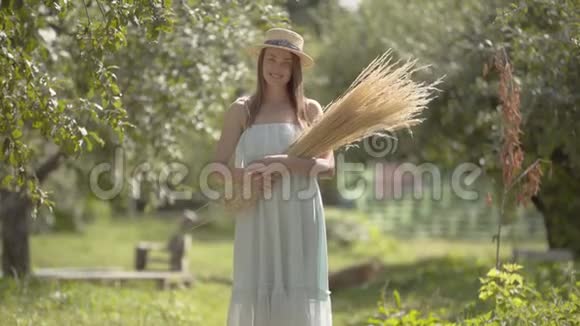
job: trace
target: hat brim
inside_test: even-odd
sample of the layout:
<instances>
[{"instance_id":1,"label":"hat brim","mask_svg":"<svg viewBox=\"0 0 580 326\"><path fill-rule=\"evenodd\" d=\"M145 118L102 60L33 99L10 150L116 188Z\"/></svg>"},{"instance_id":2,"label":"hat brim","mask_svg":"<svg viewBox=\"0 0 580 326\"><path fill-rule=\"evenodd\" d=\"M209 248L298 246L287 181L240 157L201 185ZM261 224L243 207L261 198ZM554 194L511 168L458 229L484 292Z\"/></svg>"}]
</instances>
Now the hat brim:
<instances>
[{"instance_id":1,"label":"hat brim","mask_svg":"<svg viewBox=\"0 0 580 326\"><path fill-rule=\"evenodd\" d=\"M301 64L304 68L309 68L314 65L314 61L312 57L305 53L300 51L293 50L283 46L279 46L267 44L261 44L257 45L253 45L246 48L246 52L256 57L263 48L276 48L288 51L299 56Z\"/></svg>"}]
</instances>

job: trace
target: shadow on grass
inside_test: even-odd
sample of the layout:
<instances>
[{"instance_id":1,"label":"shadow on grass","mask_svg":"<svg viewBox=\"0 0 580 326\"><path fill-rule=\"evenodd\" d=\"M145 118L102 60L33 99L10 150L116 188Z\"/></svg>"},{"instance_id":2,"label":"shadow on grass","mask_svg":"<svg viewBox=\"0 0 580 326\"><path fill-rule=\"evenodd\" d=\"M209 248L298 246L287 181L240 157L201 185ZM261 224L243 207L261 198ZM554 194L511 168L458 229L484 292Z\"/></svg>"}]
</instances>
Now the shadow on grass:
<instances>
[{"instance_id":1,"label":"shadow on grass","mask_svg":"<svg viewBox=\"0 0 580 326\"><path fill-rule=\"evenodd\" d=\"M422 310L438 310L443 309L453 315L461 311L468 304L477 299L479 285L479 277L485 274L490 267L474 260L445 257L422 260L414 263L404 264L387 265L385 273L380 278L364 287L333 291L333 311L353 311L375 309L380 298L382 288L386 286L386 297L387 303L393 303L392 293L395 289L400 293L404 307L415 308Z\"/></svg>"}]
</instances>

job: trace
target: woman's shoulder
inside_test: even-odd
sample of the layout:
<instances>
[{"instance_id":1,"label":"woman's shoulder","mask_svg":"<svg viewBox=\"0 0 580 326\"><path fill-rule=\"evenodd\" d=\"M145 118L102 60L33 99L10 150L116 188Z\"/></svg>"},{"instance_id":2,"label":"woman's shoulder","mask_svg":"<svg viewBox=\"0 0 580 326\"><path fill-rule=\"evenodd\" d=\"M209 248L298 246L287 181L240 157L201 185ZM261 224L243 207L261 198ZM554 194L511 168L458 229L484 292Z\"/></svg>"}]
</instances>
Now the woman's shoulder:
<instances>
[{"instance_id":1,"label":"woman's shoulder","mask_svg":"<svg viewBox=\"0 0 580 326\"><path fill-rule=\"evenodd\" d=\"M311 98L306 98L305 96L305 104L307 113L310 120L312 121L317 118L323 114L323 110L322 107L319 102L315 99Z\"/></svg>"},{"instance_id":2,"label":"woman's shoulder","mask_svg":"<svg viewBox=\"0 0 580 326\"><path fill-rule=\"evenodd\" d=\"M233 101L231 105L232 107L241 108L248 105L251 98L252 97L248 95L244 95L238 97Z\"/></svg>"},{"instance_id":3,"label":"woman's shoulder","mask_svg":"<svg viewBox=\"0 0 580 326\"><path fill-rule=\"evenodd\" d=\"M244 127L248 114L249 116L249 111L248 106L249 96L240 96L231 103L229 108L226 113L227 116L238 121Z\"/></svg>"},{"instance_id":4,"label":"woman's shoulder","mask_svg":"<svg viewBox=\"0 0 580 326\"><path fill-rule=\"evenodd\" d=\"M322 108L320 104L317 99L305 97L305 102L307 107L312 110L318 110L318 109L322 110Z\"/></svg>"}]
</instances>

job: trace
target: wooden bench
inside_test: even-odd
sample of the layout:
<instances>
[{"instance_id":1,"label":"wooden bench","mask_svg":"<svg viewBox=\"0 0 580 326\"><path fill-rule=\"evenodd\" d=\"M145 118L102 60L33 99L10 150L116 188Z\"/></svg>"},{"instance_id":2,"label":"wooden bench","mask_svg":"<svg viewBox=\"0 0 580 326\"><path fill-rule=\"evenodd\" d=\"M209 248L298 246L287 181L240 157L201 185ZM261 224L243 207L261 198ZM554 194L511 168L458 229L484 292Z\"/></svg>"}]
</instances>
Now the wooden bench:
<instances>
[{"instance_id":1,"label":"wooden bench","mask_svg":"<svg viewBox=\"0 0 580 326\"><path fill-rule=\"evenodd\" d=\"M150 265L153 263L160 263L166 266L160 270L178 271L187 272L189 263L188 257L192 241L191 235L186 234L179 237L173 237L168 243L158 242L142 241L137 244L135 248L135 271L153 270Z\"/></svg>"},{"instance_id":2,"label":"wooden bench","mask_svg":"<svg viewBox=\"0 0 580 326\"><path fill-rule=\"evenodd\" d=\"M115 284L120 284L125 281L140 280L151 280L156 281L160 289L166 289L175 284L182 284L189 286L193 283L193 278L189 273L165 271L134 271L112 270L100 270L65 268L63 269L50 269L38 269L34 271L33 276L40 279L61 280L95 281L108 282L115 282Z\"/></svg>"},{"instance_id":3,"label":"wooden bench","mask_svg":"<svg viewBox=\"0 0 580 326\"><path fill-rule=\"evenodd\" d=\"M189 232L195 224L199 222L199 218L195 212L190 210L185 210L181 218L178 228L167 242L141 241L136 244L135 251L134 265L137 272L146 273L141 275L146 275L164 277L168 275L173 275L182 276L184 285L190 287L193 278L189 272L189 254L192 244L192 237Z\"/></svg>"},{"instance_id":4,"label":"wooden bench","mask_svg":"<svg viewBox=\"0 0 580 326\"><path fill-rule=\"evenodd\" d=\"M186 210L177 231L166 243L160 242L141 241L135 247L135 270L125 271L118 268L99 267L91 268L48 268L38 269L33 272L33 277L43 279L112 282L119 284L125 281L140 280L151 280L156 281L160 288L165 289L174 284L184 285L188 287L192 285L194 278L188 271L188 256L192 242L192 237L188 232L198 220L196 212ZM155 270L151 268L152 263L163 263L163 268Z\"/></svg>"}]
</instances>

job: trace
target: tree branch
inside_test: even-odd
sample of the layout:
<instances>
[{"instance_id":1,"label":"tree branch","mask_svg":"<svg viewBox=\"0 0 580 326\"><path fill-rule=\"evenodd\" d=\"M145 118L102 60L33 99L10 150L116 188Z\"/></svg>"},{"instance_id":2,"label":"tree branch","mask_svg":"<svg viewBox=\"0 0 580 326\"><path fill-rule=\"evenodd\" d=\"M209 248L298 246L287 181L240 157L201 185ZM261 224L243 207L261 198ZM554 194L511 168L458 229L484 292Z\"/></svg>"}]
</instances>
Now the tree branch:
<instances>
[{"instance_id":1,"label":"tree branch","mask_svg":"<svg viewBox=\"0 0 580 326\"><path fill-rule=\"evenodd\" d=\"M64 156L64 153L61 151L59 151L45 161L42 165L35 170L35 175L37 178L39 183L42 183L48 176L51 173L55 170L60 166L61 160Z\"/></svg>"},{"instance_id":2,"label":"tree branch","mask_svg":"<svg viewBox=\"0 0 580 326\"><path fill-rule=\"evenodd\" d=\"M107 20L106 19L106 16L104 11L99 1L100 0L96 0L98 6L103 17L103 19Z\"/></svg>"},{"instance_id":3,"label":"tree branch","mask_svg":"<svg viewBox=\"0 0 580 326\"><path fill-rule=\"evenodd\" d=\"M88 20L88 24L91 25L91 20L89 16L87 5L85 1L86 0L83 0L83 3L85 11L86 16Z\"/></svg>"},{"instance_id":4,"label":"tree branch","mask_svg":"<svg viewBox=\"0 0 580 326\"><path fill-rule=\"evenodd\" d=\"M61 158L63 158L65 154L61 151L54 154L37 168L34 173L34 174L37 179L39 184L43 182L50 174L60 166L61 162ZM17 197L25 195L21 192L15 192L2 189L0 192L0 221L4 214L12 209L13 209L14 205L17 205L16 201L21 202Z\"/></svg>"}]
</instances>

